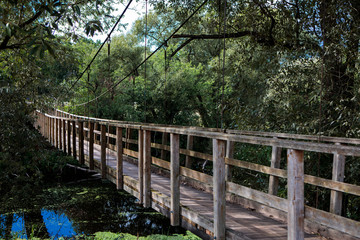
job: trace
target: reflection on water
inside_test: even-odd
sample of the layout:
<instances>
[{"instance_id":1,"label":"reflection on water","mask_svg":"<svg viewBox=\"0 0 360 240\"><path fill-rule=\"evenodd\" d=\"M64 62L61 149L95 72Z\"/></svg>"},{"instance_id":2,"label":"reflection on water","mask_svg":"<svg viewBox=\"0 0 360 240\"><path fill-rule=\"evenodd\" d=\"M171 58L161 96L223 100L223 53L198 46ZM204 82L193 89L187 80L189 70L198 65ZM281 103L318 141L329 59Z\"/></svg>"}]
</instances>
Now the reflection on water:
<instances>
[{"instance_id":1,"label":"reflection on water","mask_svg":"<svg viewBox=\"0 0 360 240\"><path fill-rule=\"evenodd\" d=\"M171 227L169 219L150 209L145 209L137 204L137 199L125 192L116 190L115 185L105 182L89 182L58 186L44 188L31 196L26 195L20 198L17 193L18 201L0 198L0 238L4 239L15 238L25 239L35 237L57 239L61 237L67 238L81 234L90 235L100 231L119 232L142 236L153 234L162 234L185 233L185 229Z\"/></svg>"}]
</instances>

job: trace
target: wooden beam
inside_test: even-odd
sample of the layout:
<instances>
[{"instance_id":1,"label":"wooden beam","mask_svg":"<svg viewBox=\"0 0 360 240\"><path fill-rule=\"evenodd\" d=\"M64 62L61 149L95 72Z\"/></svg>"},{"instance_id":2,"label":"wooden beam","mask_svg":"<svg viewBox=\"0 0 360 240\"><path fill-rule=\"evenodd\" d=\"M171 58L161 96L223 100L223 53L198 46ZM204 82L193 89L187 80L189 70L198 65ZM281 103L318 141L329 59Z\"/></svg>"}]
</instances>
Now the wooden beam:
<instances>
[{"instance_id":1,"label":"wooden beam","mask_svg":"<svg viewBox=\"0 0 360 240\"><path fill-rule=\"evenodd\" d=\"M76 140L77 142L76 137L76 121L72 121L72 153L74 158L77 159L77 152L76 145L77 147Z\"/></svg>"},{"instance_id":2,"label":"wooden beam","mask_svg":"<svg viewBox=\"0 0 360 240\"><path fill-rule=\"evenodd\" d=\"M68 149L67 154L70 155L71 155L71 121L69 120L67 120L67 147Z\"/></svg>"},{"instance_id":3,"label":"wooden beam","mask_svg":"<svg viewBox=\"0 0 360 240\"><path fill-rule=\"evenodd\" d=\"M334 154L333 159L333 160L332 181L342 182L344 181L345 163L345 156L343 155L338 154ZM341 192L332 190L331 192L330 207L330 212L339 215L341 215L342 205L343 193ZM336 143L336 145L341 145L338 143Z\"/></svg>"},{"instance_id":4,"label":"wooden beam","mask_svg":"<svg viewBox=\"0 0 360 240\"><path fill-rule=\"evenodd\" d=\"M144 160L143 171L144 177L143 182L144 180L144 190L143 188L144 194L144 207L147 208L151 207L151 131L145 130L144 133L144 146L143 144Z\"/></svg>"},{"instance_id":5,"label":"wooden beam","mask_svg":"<svg viewBox=\"0 0 360 240\"><path fill-rule=\"evenodd\" d=\"M78 136L79 142L79 162L80 164L84 164L85 163L84 154L84 125L83 121L80 121L79 124L79 138Z\"/></svg>"},{"instance_id":6,"label":"wooden beam","mask_svg":"<svg viewBox=\"0 0 360 240\"><path fill-rule=\"evenodd\" d=\"M215 238L221 240L225 240L226 224L225 225L226 219L226 215L225 211L226 205L226 193L225 170L225 161L226 141L223 140L213 139L213 187L214 209L214 232Z\"/></svg>"},{"instance_id":7,"label":"wooden beam","mask_svg":"<svg viewBox=\"0 0 360 240\"><path fill-rule=\"evenodd\" d=\"M60 119L58 119L58 131L59 145L59 149L62 150L62 120Z\"/></svg>"},{"instance_id":8,"label":"wooden beam","mask_svg":"<svg viewBox=\"0 0 360 240\"><path fill-rule=\"evenodd\" d=\"M89 166L90 170L94 170L94 124L93 122L89 122L89 151Z\"/></svg>"},{"instance_id":9,"label":"wooden beam","mask_svg":"<svg viewBox=\"0 0 360 240\"><path fill-rule=\"evenodd\" d=\"M107 169L106 162L106 125L101 125L101 174L103 179L106 179L106 167Z\"/></svg>"},{"instance_id":10,"label":"wooden beam","mask_svg":"<svg viewBox=\"0 0 360 240\"><path fill-rule=\"evenodd\" d=\"M234 148L235 142L231 141L228 140L226 143L226 158L233 158L234 152ZM231 181L232 177L232 166L228 164L226 164L225 167L225 175L226 181Z\"/></svg>"},{"instance_id":11,"label":"wooden beam","mask_svg":"<svg viewBox=\"0 0 360 240\"><path fill-rule=\"evenodd\" d=\"M58 138L58 119L54 119L54 129L55 133L54 131L55 142L55 146L57 149L59 145Z\"/></svg>"},{"instance_id":12,"label":"wooden beam","mask_svg":"<svg viewBox=\"0 0 360 240\"><path fill-rule=\"evenodd\" d=\"M179 142L179 135L175 134L171 134L170 137L170 144L171 148L170 155L170 174L171 196L171 205L170 210L171 216L170 214L171 225L174 226L179 226L180 224L180 177L179 173L180 165Z\"/></svg>"},{"instance_id":13,"label":"wooden beam","mask_svg":"<svg viewBox=\"0 0 360 240\"><path fill-rule=\"evenodd\" d=\"M138 171L139 189L138 188L139 196L139 200L140 204L143 204L144 202L144 197L143 199L144 193L144 189L143 191L144 183L143 169L144 163L144 135L143 130L138 130Z\"/></svg>"},{"instance_id":14,"label":"wooden beam","mask_svg":"<svg viewBox=\"0 0 360 240\"><path fill-rule=\"evenodd\" d=\"M63 136L63 150L65 154L67 152L66 143L66 121L64 118L62 121L62 128L63 134L62 132Z\"/></svg>"},{"instance_id":15,"label":"wooden beam","mask_svg":"<svg viewBox=\"0 0 360 240\"><path fill-rule=\"evenodd\" d=\"M123 151L122 132L122 128L118 127L116 129L116 136L117 136L116 140L117 158L116 185L118 190L122 190L123 188Z\"/></svg>"},{"instance_id":16,"label":"wooden beam","mask_svg":"<svg viewBox=\"0 0 360 240\"><path fill-rule=\"evenodd\" d=\"M272 148L271 163L271 167L274 168L280 168L281 152L282 149L279 147L273 146ZM276 176L270 175L269 178L269 186L268 193L272 195L277 195L278 191L279 178Z\"/></svg>"},{"instance_id":17,"label":"wooden beam","mask_svg":"<svg viewBox=\"0 0 360 240\"><path fill-rule=\"evenodd\" d=\"M193 150L193 143L194 137L191 135L187 135L187 143L186 150ZM187 155L186 156L185 163L185 167L191 169L192 161L192 160L191 156Z\"/></svg>"},{"instance_id":18,"label":"wooden beam","mask_svg":"<svg viewBox=\"0 0 360 240\"><path fill-rule=\"evenodd\" d=\"M287 156L288 166L287 164L288 172L288 182L287 186L288 198L288 219L287 217L288 225L288 240L304 240L304 177L304 151L289 149L287 152Z\"/></svg>"}]
</instances>

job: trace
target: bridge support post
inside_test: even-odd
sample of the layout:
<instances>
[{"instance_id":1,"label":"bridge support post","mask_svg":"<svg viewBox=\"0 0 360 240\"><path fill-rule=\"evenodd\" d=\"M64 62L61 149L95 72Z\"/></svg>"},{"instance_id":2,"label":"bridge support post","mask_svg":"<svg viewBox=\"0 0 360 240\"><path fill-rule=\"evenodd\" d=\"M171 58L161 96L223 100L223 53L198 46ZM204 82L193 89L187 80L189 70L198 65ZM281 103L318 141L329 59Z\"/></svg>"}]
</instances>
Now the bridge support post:
<instances>
[{"instance_id":1,"label":"bridge support post","mask_svg":"<svg viewBox=\"0 0 360 240\"><path fill-rule=\"evenodd\" d=\"M103 179L107 178L106 177L106 142L106 125L101 125L101 174Z\"/></svg>"},{"instance_id":2,"label":"bridge support post","mask_svg":"<svg viewBox=\"0 0 360 240\"><path fill-rule=\"evenodd\" d=\"M54 119L54 128L55 134L54 132L55 142L55 146L57 149L59 145L58 138L58 119L56 119L58 118Z\"/></svg>"},{"instance_id":3,"label":"bridge support post","mask_svg":"<svg viewBox=\"0 0 360 240\"><path fill-rule=\"evenodd\" d=\"M332 180L340 182L344 181L345 161L345 157L344 155L334 154L333 159L333 161ZM331 190L330 208L330 212L339 215L341 215L342 205L343 194L344 193L333 190ZM336 145L341 145L338 143L336 143Z\"/></svg>"},{"instance_id":4,"label":"bridge support post","mask_svg":"<svg viewBox=\"0 0 360 240\"><path fill-rule=\"evenodd\" d=\"M144 131L144 143L143 148L144 156L144 163L143 167L144 179L143 178L144 184L144 207L147 208L151 207L151 160L152 162L151 155L151 131L145 130Z\"/></svg>"},{"instance_id":5,"label":"bridge support post","mask_svg":"<svg viewBox=\"0 0 360 240\"><path fill-rule=\"evenodd\" d=\"M76 121L72 121L72 147L73 145L72 149L72 153L74 158L77 159L76 141Z\"/></svg>"},{"instance_id":6,"label":"bridge support post","mask_svg":"<svg viewBox=\"0 0 360 240\"><path fill-rule=\"evenodd\" d=\"M271 166L273 168L280 168L281 152L282 149L279 147L274 146L272 147ZM275 176L270 175L269 178L269 186L268 193L272 195L277 195L278 191L279 178Z\"/></svg>"},{"instance_id":7,"label":"bridge support post","mask_svg":"<svg viewBox=\"0 0 360 240\"><path fill-rule=\"evenodd\" d=\"M288 178L288 185L287 183L288 191L288 215L287 219L288 223L288 240L304 240L304 160L303 162L304 155L304 151L289 149L287 152L288 170L287 168Z\"/></svg>"},{"instance_id":8,"label":"bridge support post","mask_svg":"<svg viewBox=\"0 0 360 240\"><path fill-rule=\"evenodd\" d=\"M235 142L231 141L228 140L226 143L226 158L233 158L234 152L234 146ZM232 177L232 168L231 166L226 164L225 167L225 175L226 181L231 181Z\"/></svg>"},{"instance_id":9,"label":"bridge support post","mask_svg":"<svg viewBox=\"0 0 360 240\"><path fill-rule=\"evenodd\" d=\"M47 130L48 128L47 133L48 131L47 137L50 143L52 144L51 131L51 118L49 117L47 117Z\"/></svg>"},{"instance_id":10,"label":"bridge support post","mask_svg":"<svg viewBox=\"0 0 360 240\"><path fill-rule=\"evenodd\" d=\"M214 210L214 236L219 240L225 240L226 226L226 197L225 192L226 194L225 171L225 161L226 141L217 139L213 139L213 188Z\"/></svg>"},{"instance_id":11,"label":"bridge support post","mask_svg":"<svg viewBox=\"0 0 360 240\"><path fill-rule=\"evenodd\" d=\"M171 225L174 226L179 226L180 222L180 178L179 174L180 166L179 143L179 135L177 134L170 134L170 171L171 193L171 204L170 215Z\"/></svg>"},{"instance_id":12,"label":"bridge support post","mask_svg":"<svg viewBox=\"0 0 360 240\"><path fill-rule=\"evenodd\" d=\"M71 121L69 120L67 120L67 149L68 147L67 154L70 155L71 155Z\"/></svg>"},{"instance_id":13,"label":"bridge support post","mask_svg":"<svg viewBox=\"0 0 360 240\"><path fill-rule=\"evenodd\" d=\"M58 128L59 132L58 130L59 142L59 149L62 150L62 144L63 146L62 142L63 144L62 139L62 119L58 119L58 126L59 130Z\"/></svg>"},{"instance_id":14,"label":"bridge support post","mask_svg":"<svg viewBox=\"0 0 360 240\"><path fill-rule=\"evenodd\" d=\"M116 183L118 191L123 189L123 149L122 132L122 128L118 127L116 129L116 137L117 155L117 166Z\"/></svg>"},{"instance_id":15,"label":"bridge support post","mask_svg":"<svg viewBox=\"0 0 360 240\"><path fill-rule=\"evenodd\" d=\"M66 146L66 122L64 118L62 121L63 140L63 149L64 153L66 153L66 149L67 151Z\"/></svg>"},{"instance_id":16,"label":"bridge support post","mask_svg":"<svg viewBox=\"0 0 360 240\"><path fill-rule=\"evenodd\" d=\"M144 202L143 196L144 190L143 192L144 183L143 179L144 179L143 173L144 153L144 139L143 130L139 129L141 130L138 130L138 173L139 187L138 192L139 190L139 200L140 204L143 204Z\"/></svg>"},{"instance_id":17,"label":"bridge support post","mask_svg":"<svg viewBox=\"0 0 360 240\"><path fill-rule=\"evenodd\" d=\"M193 138L195 138L191 135L187 135L187 150L192 150L193 148ZM191 169L192 161L192 157L187 155L186 156L185 163L185 167Z\"/></svg>"},{"instance_id":18,"label":"bridge support post","mask_svg":"<svg viewBox=\"0 0 360 240\"><path fill-rule=\"evenodd\" d=\"M84 164L85 163L84 154L84 125L83 121L79 121L79 162L80 164Z\"/></svg>"},{"instance_id":19,"label":"bridge support post","mask_svg":"<svg viewBox=\"0 0 360 240\"><path fill-rule=\"evenodd\" d=\"M94 124L93 122L89 122L89 150L88 148L89 154L89 166L90 170L94 170Z\"/></svg>"}]
</instances>

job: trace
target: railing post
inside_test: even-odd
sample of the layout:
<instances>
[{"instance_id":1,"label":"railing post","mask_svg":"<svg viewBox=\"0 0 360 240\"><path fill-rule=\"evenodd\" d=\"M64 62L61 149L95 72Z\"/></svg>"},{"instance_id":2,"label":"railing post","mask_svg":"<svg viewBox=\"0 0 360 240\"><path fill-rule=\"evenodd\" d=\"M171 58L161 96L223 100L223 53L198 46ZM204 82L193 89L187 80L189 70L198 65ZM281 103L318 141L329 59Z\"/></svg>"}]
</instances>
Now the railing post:
<instances>
[{"instance_id":1,"label":"railing post","mask_svg":"<svg viewBox=\"0 0 360 240\"><path fill-rule=\"evenodd\" d=\"M144 133L142 129L138 130L138 171L139 193L139 200L140 204L143 204L144 202L143 193L144 193L143 189L144 185L144 180L143 182L144 177L143 175L144 157Z\"/></svg>"},{"instance_id":2,"label":"railing post","mask_svg":"<svg viewBox=\"0 0 360 240\"><path fill-rule=\"evenodd\" d=\"M53 146L55 145L54 130L54 118L51 118L51 142Z\"/></svg>"},{"instance_id":3,"label":"railing post","mask_svg":"<svg viewBox=\"0 0 360 240\"><path fill-rule=\"evenodd\" d=\"M52 143L51 140L51 118L49 117L47 117L47 137L49 142Z\"/></svg>"},{"instance_id":4,"label":"railing post","mask_svg":"<svg viewBox=\"0 0 360 240\"><path fill-rule=\"evenodd\" d=\"M226 145L226 158L233 158L234 152L234 146L235 142L227 140ZM226 164L225 167L225 177L226 181L231 181L232 177L232 166Z\"/></svg>"},{"instance_id":5,"label":"railing post","mask_svg":"<svg viewBox=\"0 0 360 240\"><path fill-rule=\"evenodd\" d=\"M68 149L67 154L70 155L71 155L71 121L69 120L67 120L67 147Z\"/></svg>"},{"instance_id":6,"label":"railing post","mask_svg":"<svg viewBox=\"0 0 360 240\"><path fill-rule=\"evenodd\" d=\"M116 137L117 155L117 172L116 179L117 179L116 183L118 191L123 189L123 150L122 133L122 129L121 127L117 127L116 130Z\"/></svg>"},{"instance_id":7,"label":"railing post","mask_svg":"<svg viewBox=\"0 0 360 240\"><path fill-rule=\"evenodd\" d=\"M59 140L59 149L62 150L62 119L58 119L58 124L59 130L58 128L59 132L58 130Z\"/></svg>"},{"instance_id":8,"label":"railing post","mask_svg":"<svg viewBox=\"0 0 360 240\"><path fill-rule=\"evenodd\" d=\"M101 174L103 179L107 178L106 177L106 144L106 125L101 124Z\"/></svg>"},{"instance_id":9,"label":"railing post","mask_svg":"<svg viewBox=\"0 0 360 240\"><path fill-rule=\"evenodd\" d=\"M271 166L273 168L280 168L281 154L282 149L280 147L274 146L272 147ZM272 195L277 195L278 191L279 178L276 176L269 175L269 186L268 193Z\"/></svg>"},{"instance_id":10,"label":"railing post","mask_svg":"<svg viewBox=\"0 0 360 240\"><path fill-rule=\"evenodd\" d=\"M89 127L89 166L90 170L94 170L94 123L92 122L90 122Z\"/></svg>"},{"instance_id":11,"label":"railing post","mask_svg":"<svg viewBox=\"0 0 360 240\"><path fill-rule=\"evenodd\" d=\"M343 155L338 154L334 154L333 159L332 181L344 182L345 162L345 156ZM341 215L342 205L343 193L338 191L332 190L331 191L330 208L330 212L339 215ZM338 143L336 143L336 145L341 145Z\"/></svg>"},{"instance_id":12,"label":"railing post","mask_svg":"<svg viewBox=\"0 0 360 240\"><path fill-rule=\"evenodd\" d=\"M143 168L144 180L143 178L144 184L144 207L147 208L151 207L151 160L152 162L151 155L151 131L145 130L144 133L144 143L143 148L144 152L143 156L144 160Z\"/></svg>"},{"instance_id":13,"label":"railing post","mask_svg":"<svg viewBox=\"0 0 360 240\"><path fill-rule=\"evenodd\" d=\"M213 139L213 188L214 210L214 234L215 238L221 240L225 240L226 222L226 197L225 168L225 155L226 141L217 139Z\"/></svg>"},{"instance_id":14,"label":"railing post","mask_svg":"<svg viewBox=\"0 0 360 240\"><path fill-rule=\"evenodd\" d=\"M288 164L287 168L288 182L287 186L288 198L288 215L287 219L288 223L288 240L304 240L304 160L303 162L304 155L304 151L289 149L287 152L287 160Z\"/></svg>"},{"instance_id":15,"label":"railing post","mask_svg":"<svg viewBox=\"0 0 360 240\"><path fill-rule=\"evenodd\" d=\"M62 121L63 140L63 149L64 153L66 153L66 149L67 151L66 146L66 122L64 118Z\"/></svg>"},{"instance_id":16,"label":"railing post","mask_svg":"<svg viewBox=\"0 0 360 240\"><path fill-rule=\"evenodd\" d=\"M79 123L79 138L78 136L79 140L79 160L80 164L84 164L85 163L84 154L84 124L82 120L80 120Z\"/></svg>"},{"instance_id":17,"label":"railing post","mask_svg":"<svg viewBox=\"0 0 360 240\"><path fill-rule=\"evenodd\" d=\"M58 144L58 119L56 119L58 118L54 119L54 128L55 134L54 132L55 142L55 146L57 149L59 145Z\"/></svg>"},{"instance_id":18,"label":"railing post","mask_svg":"<svg viewBox=\"0 0 360 240\"><path fill-rule=\"evenodd\" d=\"M173 226L178 226L180 223L180 179L179 172L180 166L179 161L180 163L179 154L179 136L180 135L171 133L170 136L170 170L171 192L171 208L170 210L171 216L170 218L172 227Z\"/></svg>"},{"instance_id":19,"label":"railing post","mask_svg":"<svg viewBox=\"0 0 360 240\"><path fill-rule=\"evenodd\" d=\"M72 121L72 143L73 148L72 150L73 156L76 160L77 158L76 141L76 121Z\"/></svg>"},{"instance_id":20,"label":"railing post","mask_svg":"<svg viewBox=\"0 0 360 240\"><path fill-rule=\"evenodd\" d=\"M162 135L162 145L167 145L168 143L168 134L165 132L163 132ZM165 161L166 157L166 153L167 151L163 149L161 149L161 159L164 159Z\"/></svg>"},{"instance_id":21,"label":"railing post","mask_svg":"<svg viewBox=\"0 0 360 240\"><path fill-rule=\"evenodd\" d=\"M193 138L195 138L191 135L187 135L187 150L192 150L193 148ZM185 163L185 167L187 168L191 168L192 162L192 157L187 155L186 155Z\"/></svg>"}]
</instances>

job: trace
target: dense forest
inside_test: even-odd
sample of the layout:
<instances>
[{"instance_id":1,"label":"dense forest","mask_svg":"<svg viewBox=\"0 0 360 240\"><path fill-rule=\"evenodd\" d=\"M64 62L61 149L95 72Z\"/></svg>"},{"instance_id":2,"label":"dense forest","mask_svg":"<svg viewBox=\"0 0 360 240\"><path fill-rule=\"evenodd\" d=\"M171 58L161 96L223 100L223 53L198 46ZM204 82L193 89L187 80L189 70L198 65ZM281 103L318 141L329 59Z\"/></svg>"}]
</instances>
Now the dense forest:
<instances>
[{"instance_id":1,"label":"dense forest","mask_svg":"<svg viewBox=\"0 0 360 240\"><path fill-rule=\"evenodd\" d=\"M13 181L31 181L41 175L38 168L27 165L35 154L39 143L33 140L38 137L31 127L33 109L61 108L73 113L104 118L131 121L220 128L360 138L360 65L359 52L360 30L360 0L327 1L313 0L229 0L225 1L179 0L151 0L147 2L151 11L140 17L131 27L120 23L90 66L88 66L103 42L90 40L96 34L107 34L120 16L112 16L116 4L126 5L128 1L80 0L67 1L59 0L28 1L24 0L2 0L0 4L0 170L0 190L5 189L5 185ZM319 158L315 156L307 159L311 171L329 179L329 157ZM349 182L359 184L360 161L349 158L346 175ZM348 211L343 214L358 220L360 215L352 216L358 210L359 198L348 198ZM269 151L239 148L235 154L240 157L250 151L264 151L264 161L268 161ZM204 4L174 35L173 33L200 5ZM145 64L141 64L155 49L159 49ZM257 185L261 176L256 176L250 184ZM328 198L329 192L322 192L319 197Z\"/></svg>"}]
</instances>

